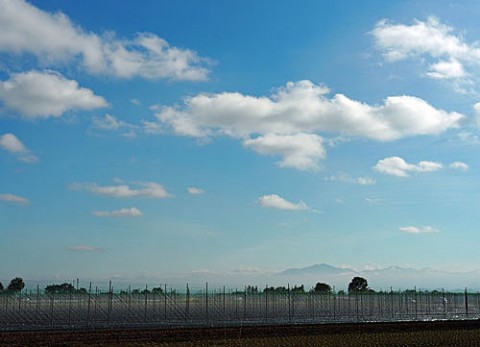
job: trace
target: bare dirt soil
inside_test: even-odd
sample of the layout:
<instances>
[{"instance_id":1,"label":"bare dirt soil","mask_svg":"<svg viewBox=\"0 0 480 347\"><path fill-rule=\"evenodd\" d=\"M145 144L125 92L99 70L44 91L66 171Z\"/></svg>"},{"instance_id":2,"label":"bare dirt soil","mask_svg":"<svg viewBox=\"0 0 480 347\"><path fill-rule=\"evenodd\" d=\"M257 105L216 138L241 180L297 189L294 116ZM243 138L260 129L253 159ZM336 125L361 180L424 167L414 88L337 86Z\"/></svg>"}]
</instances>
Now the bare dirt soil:
<instances>
[{"instance_id":1,"label":"bare dirt soil","mask_svg":"<svg viewBox=\"0 0 480 347\"><path fill-rule=\"evenodd\" d=\"M333 346L338 347L349 346L436 346L480 346L480 321L469 321L404 322L384 323L334 324L258 326L195 328L141 328L47 331L0 332L0 347L36 346L41 347L72 347L85 346L108 347L118 346L137 347L179 347L196 346L203 347L230 346L239 347L262 346L268 347L313 346Z\"/></svg>"}]
</instances>

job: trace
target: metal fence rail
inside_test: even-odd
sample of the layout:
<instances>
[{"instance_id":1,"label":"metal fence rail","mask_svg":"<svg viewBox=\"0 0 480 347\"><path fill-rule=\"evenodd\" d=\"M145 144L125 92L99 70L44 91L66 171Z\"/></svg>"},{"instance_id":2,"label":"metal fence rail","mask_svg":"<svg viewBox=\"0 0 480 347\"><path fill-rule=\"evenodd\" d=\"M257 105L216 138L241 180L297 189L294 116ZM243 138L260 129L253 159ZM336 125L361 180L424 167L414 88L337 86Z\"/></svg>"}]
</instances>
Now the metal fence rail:
<instances>
[{"instance_id":1,"label":"metal fence rail","mask_svg":"<svg viewBox=\"0 0 480 347\"><path fill-rule=\"evenodd\" d=\"M39 291L35 293L0 293L0 330L31 330L40 329L113 327L132 326L160 326L158 327L217 325L266 324L342 322L387 321L448 319L471 319L480 317L480 294L466 291L461 293L437 292L419 292L415 291L370 293L341 294L301 293L289 291L280 293L264 292L254 293L220 290L209 291L207 286L202 290L191 293L189 289L183 293L162 291L154 293L148 292L114 292L110 290L106 292L92 291L80 294L46 294Z\"/></svg>"}]
</instances>

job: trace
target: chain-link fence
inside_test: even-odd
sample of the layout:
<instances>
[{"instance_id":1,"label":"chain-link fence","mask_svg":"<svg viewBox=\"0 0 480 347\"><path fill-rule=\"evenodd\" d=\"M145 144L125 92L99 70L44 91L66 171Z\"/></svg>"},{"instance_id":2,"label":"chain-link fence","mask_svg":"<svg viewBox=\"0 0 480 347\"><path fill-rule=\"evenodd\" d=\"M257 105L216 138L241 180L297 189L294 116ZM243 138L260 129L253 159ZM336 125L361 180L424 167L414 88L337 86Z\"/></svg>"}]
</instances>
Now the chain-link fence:
<instances>
[{"instance_id":1,"label":"chain-link fence","mask_svg":"<svg viewBox=\"0 0 480 347\"><path fill-rule=\"evenodd\" d=\"M399 292L361 293L343 294L333 293L327 294L311 292L306 293L287 290L283 292L270 292L228 291L224 289L209 290L208 285L201 290L191 291L188 287L183 293L165 288L155 291L143 290L114 292L112 289L104 292L90 290L82 293L47 294L40 291L16 293L0 293L0 330L26 330L45 329L150 326L166 327L175 326L227 326L236 325L302 323L387 321L480 318L480 293L470 293L466 290L460 293L438 291L428 292L412 290Z\"/></svg>"}]
</instances>

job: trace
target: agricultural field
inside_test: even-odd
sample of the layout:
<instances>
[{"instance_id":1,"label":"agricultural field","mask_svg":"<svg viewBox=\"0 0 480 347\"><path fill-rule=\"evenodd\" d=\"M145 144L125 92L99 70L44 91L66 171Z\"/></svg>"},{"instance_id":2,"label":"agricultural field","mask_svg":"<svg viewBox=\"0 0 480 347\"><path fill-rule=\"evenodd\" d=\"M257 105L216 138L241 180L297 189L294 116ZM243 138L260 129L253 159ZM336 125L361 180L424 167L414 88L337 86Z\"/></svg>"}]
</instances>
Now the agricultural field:
<instances>
[{"instance_id":1,"label":"agricultural field","mask_svg":"<svg viewBox=\"0 0 480 347\"><path fill-rule=\"evenodd\" d=\"M439 321L433 322L386 323L335 324L292 326L294 325L258 327L201 328L163 329L141 329L97 330L38 332L8 332L0 333L0 347L14 346L69 346L73 347L84 346L111 347L115 346L140 347L185 347L196 346L205 347L228 346L238 347L263 346L267 347L312 346L333 346L337 347L348 346L433 346L477 346L480 339L480 325L478 321Z\"/></svg>"}]
</instances>

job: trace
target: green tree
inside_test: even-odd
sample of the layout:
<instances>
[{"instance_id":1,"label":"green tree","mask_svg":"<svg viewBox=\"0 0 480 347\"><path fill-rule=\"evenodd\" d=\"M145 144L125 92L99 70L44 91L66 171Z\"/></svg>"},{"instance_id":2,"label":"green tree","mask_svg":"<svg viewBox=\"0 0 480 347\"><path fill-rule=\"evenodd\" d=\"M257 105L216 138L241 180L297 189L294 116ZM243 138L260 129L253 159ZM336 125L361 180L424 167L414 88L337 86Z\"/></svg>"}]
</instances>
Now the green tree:
<instances>
[{"instance_id":1,"label":"green tree","mask_svg":"<svg viewBox=\"0 0 480 347\"><path fill-rule=\"evenodd\" d=\"M368 283L366 279L361 277L354 277L351 281L348 286L348 292L350 293L363 292L367 292L368 290Z\"/></svg>"},{"instance_id":2,"label":"green tree","mask_svg":"<svg viewBox=\"0 0 480 347\"><path fill-rule=\"evenodd\" d=\"M303 284L299 286L294 286L291 290L292 293L301 294L305 293L304 285Z\"/></svg>"},{"instance_id":3,"label":"green tree","mask_svg":"<svg viewBox=\"0 0 480 347\"><path fill-rule=\"evenodd\" d=\"M4 287L2 283L0 281L0 292L4 290Z\"/></svg>"},{"instance_id":4,"label":"green tree","mask_svg":"<svg viewBox=\"0 0 480 347\"><path fill-rule=\"evenodd\" d=\"M332 291L332 289L330 285L326 283L323 283L317 282L313 290L316 293L323 293L330 294Z\"/></svg>"},{"instance_id":5,"label":"green tree","mask_svg":"<svg viewBox=\"0 0 480 347\"><path fill-rule=\"evenodd\" d=\"M25 286L25 284L22 278L18 277L16 277L10 281L10 283L7 288L8 291L15 292L21 292L21 291Z\"/></svg>"},{"instance_id":6,"label":"green tree","mask_svg":"<svg viewBox=\"0 0 480 347\"><path fill-rule=\"evenodd\" d=\"M161 294L165 291L160 287L153 287L151 293L154 294Z\"/></svg>"},{"instance_id":7,"label":"green tree","mask_svg":"<svg viewBox=\"0 0 480 347\"><path fill-rule=\"evenodd\" d=\"M75 293L76 291L73 285L69 283L64 283L62 284L57 284L47 285L45 288L45 292L48 294L64 294Z\"/></svg>"}]
</instances>

